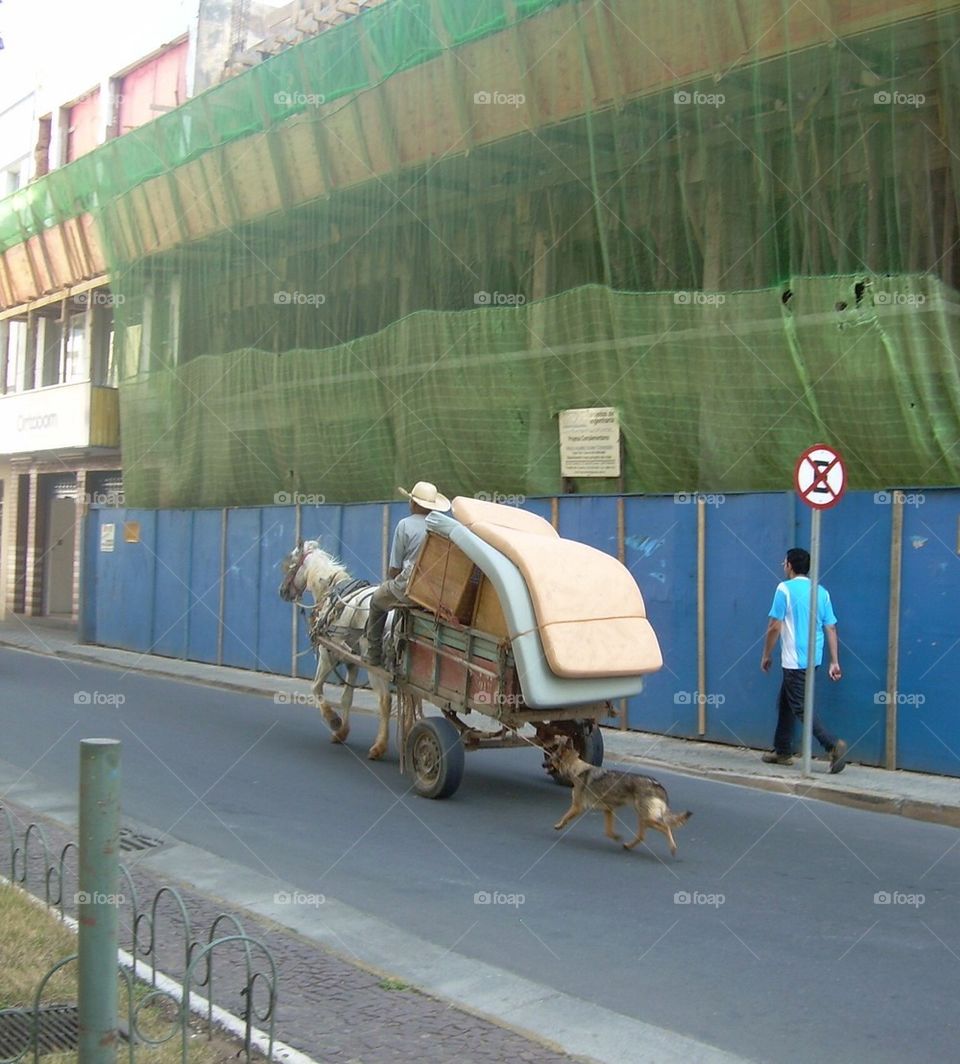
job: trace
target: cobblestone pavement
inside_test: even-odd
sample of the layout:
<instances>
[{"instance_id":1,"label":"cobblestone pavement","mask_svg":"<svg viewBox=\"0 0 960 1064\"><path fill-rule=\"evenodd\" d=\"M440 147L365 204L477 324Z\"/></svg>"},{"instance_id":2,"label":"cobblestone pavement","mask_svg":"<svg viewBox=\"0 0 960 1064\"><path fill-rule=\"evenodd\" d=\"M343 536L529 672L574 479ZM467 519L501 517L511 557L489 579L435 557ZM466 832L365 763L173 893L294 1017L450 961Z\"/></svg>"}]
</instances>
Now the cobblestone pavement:
<instances>
[{"instance_id":1,"label":"cobblestone pavement","mask_svg":"<svg viewBox=\"0 0 960 1064\"><path fill-rule=\"evenodd\" d=\"M137 862L136 852L121 854L135 885L141 912L149 912L156 891L173 885L185 904L194 938L205 941L212 922L226 910L241 921L245 933L266 945L276 962L279 988L275 1037L321 1062L352 1064L479 1064L521 1061L533 1064L558 1064L578 1060L502 1027L348 962L303 937L242 910L224 908L223 904L182 884L163 880ZM184 976L186 947L183 921L171 895L166 894L160 904L156 923L157 969L179 980ZM245 967L241 948L228 945L215 952L213 998L216 1004L242 1016ZM0 805L8 810L14 822L15 844L22 846L29 823L41 825L54 864L65 845L76 837L63 825L6 799ZM36 838L31 836L26 886L34 895L44 898L44 860ZM65 860L64 911L75 918L77 850L71 848ZM121 910L120 947L132 953L133 906L128 898ZM9 828L0 813L0 873L11 879ZM221 923L218 934L234 933L233 925ZM142 926L137 940L142 945L150 936ZM18 858L17 876L23 876L22 858ZM258 993L254 1004L262 1007L263 993ZM51 885L51 897L58 897L56 882ZM208 987L198 987L197 992L209 997Z\"/></svg>"}]
</instances>

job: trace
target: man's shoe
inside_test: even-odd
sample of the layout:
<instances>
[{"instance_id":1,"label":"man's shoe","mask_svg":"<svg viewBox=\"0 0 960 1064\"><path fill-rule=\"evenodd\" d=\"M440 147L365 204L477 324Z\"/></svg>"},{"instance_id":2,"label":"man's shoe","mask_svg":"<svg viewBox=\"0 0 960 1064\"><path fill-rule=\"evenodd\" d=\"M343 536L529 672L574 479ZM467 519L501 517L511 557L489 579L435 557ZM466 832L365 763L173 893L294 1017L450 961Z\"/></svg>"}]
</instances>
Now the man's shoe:
<instances>
[{"instance_id":1,"label":"man's shoe","mask_svg":"<svg viewBox=\"0 0 960 1064\"><path fill-rule=\"evenodd\" d=\"M762 754L762 762L773 764L790 765L794 764L793 757L789 755L784 755L778 754L775 750Z\"/></svg>"},{"instance_id":2,"label":"man's shoe","mask_svg":"<svg viewBox=\"0 0 960 1064\"><path fill-rule=\"evenodd\" d=\"M830 773L835 774L841 772L846 765L847 744L844 740L839 739L830 754Z\"/></svg>"}]
</instances>

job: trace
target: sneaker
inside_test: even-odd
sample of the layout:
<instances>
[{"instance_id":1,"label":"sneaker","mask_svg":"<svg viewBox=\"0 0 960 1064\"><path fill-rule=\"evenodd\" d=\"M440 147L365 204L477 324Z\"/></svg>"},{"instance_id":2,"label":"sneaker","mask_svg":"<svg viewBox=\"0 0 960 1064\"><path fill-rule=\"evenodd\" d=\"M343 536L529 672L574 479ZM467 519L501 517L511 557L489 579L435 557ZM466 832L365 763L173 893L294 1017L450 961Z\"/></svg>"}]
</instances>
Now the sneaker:
<instances>
[{"instance_id":1,"label":"sneaker","mask_svg":"<svg viewBox=\"0 0 960 1064\"><path fill-rule=\"evenodd\" d=\"M830 754L830 773L835 774L841 772L844 768L846 764L847 744L844 740L839 739Z\"/></svg>"},{"instance_id":2,"label":"sneaker","mask_svg":"<svg viewBox=\"0 0 960 1064\"><path fill-rule=\"evenodd\" d=\"M775 750L762 754L762 762L773 764L790 765L794 764L793 757L789 755L784 755L778 754Z\"/></svg>"}]
</instances>

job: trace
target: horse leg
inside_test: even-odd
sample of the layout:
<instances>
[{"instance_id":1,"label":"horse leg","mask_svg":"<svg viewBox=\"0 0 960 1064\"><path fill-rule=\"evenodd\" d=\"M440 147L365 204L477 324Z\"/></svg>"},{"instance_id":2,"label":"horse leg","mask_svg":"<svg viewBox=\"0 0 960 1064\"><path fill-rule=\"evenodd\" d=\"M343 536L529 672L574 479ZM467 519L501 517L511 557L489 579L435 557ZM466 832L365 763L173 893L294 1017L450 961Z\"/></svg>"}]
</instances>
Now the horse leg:
<instances>
[{"instance_id":1,"label":"horse leg","mask_svg":"<svg viewBox=\"0 0 960 1064\"><path fill-rule=\"evenodd\" d=\"M333 733L331 737L331 742L340 743L345 740L349 732L349 722L344 722L325 698L323 692L324 681L333 667L333 661L326 648L321 648L318 657L318 665L312 690L316 702L326 723Z\"/></svg>"},{"instance_id":2,"label":"horse leg","mask_svg":"<svg viewBox=\"0 0 960 1064\"><path fill-rule=\"evenodd\" d=\"M371 683L378 696L379 719L377 736L368 753L368 758L372 760L379 760L386 752L388 747L389 725L391 710L391 696L388 684L379 678L371 677Z\"/></svg>"},{"instance_id":3,"label":"horse leg","mask_svg":"<svg viewBox=\"0 0 960 1064\"><path fill-rule=\"evenodd\" d=\"M339 708L342 720L335 737L335 741L343 741L349 733L350 725L349 719L352 707L357 676L359 670L357 666L348 663L344 686ZM342 737L336 740L336 736Z\"/></svg>"}]
</instances>

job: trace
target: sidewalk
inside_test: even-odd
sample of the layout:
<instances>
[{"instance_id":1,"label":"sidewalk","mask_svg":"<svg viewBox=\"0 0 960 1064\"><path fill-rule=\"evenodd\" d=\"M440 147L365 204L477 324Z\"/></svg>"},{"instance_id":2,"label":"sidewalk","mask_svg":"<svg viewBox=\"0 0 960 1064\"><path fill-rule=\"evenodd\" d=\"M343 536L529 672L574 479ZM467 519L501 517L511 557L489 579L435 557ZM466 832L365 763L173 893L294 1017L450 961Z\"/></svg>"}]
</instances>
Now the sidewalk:
<instances>
[{"instance_id":1,"label":"sidewalk","mask_svg":"<svg viewBox=\"0 0 960 1064\"><path fill-rule=\"evenodd\" d=\"M825 760L814 760L811 779L803 779L799 757L791 767L763 764L759 751L740 747L675 738L650 733L604 729L607 760L635 764L643 770L658 769L811 798L960 828L960 779L902 771L892 771L849 763L842 773L830 776ZM309 692L309 681L102 647L78 644L74 626L46 618L25 618L18 615L0 622L0 646L9 647L257 694L303 696ZM356 691L355 710L372 712L375 704L371 693Z\"/></svg>"}]
</instances>

